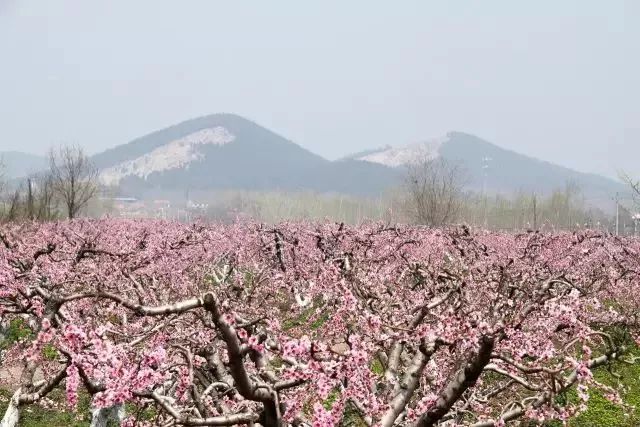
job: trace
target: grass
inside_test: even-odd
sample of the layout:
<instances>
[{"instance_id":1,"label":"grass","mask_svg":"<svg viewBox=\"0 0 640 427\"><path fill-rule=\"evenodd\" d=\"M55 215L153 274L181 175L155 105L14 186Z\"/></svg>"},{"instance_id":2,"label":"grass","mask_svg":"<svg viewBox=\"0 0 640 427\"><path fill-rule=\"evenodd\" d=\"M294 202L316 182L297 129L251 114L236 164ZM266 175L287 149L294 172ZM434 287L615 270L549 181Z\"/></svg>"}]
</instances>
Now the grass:
<instances>
[{"instance_id":1,"label":"grass","mask_svg":"<svg viewBox=\"0 0 640 427\"><path fill-rule=\"evenodd\" d=\"M25 322L22 318L13 318L10 322L8 327L6 331L4 339L0 339L0 350L6 349L10 345L21 340L27 340L33 337L33 332Z\"/></svg>"},{"instance_id":2,"label":"grass","mask_svg":"<svg viewBox=\"0 0 640 427\"><path fill-rule=\"evenodd\" d=\"M64 407L53 409L48 409L36 404L21 408L19 427L86 427L91 421L90 402L90 398L87 393L79 392L78 405L77 409L74 411ZM127 405L125 413L134 416L140 420L152 421L156 415L154 408L146 406L142 407L130 405ZM12 393L6 390L0 389L0 417L4 414ZM56 402L65 402L64 390L60 388L54 390L49 394L48 398ZM117 427L118 424L113 420L109 420L106 427Z\"/></svg>"},{"instance_id":3,"label":"grass","mask_svg":"<svg viewBox=\"0 0 640 427\"><path fill-rule=\"evenodd\" d=\"M615 361L610 366L602 366L594 370L594 379L600 383L618 390L624 404L629 407L637 408L635 412L623 406L613 403L606 399L601 391L594 387L589 388L589 399L587 403L587 410L572 419L568 422L569 427L635 427L640 426L640 363L628 364L621 361ZM579 400L575 389L570 389L560 403L569 403L576 404ZM640 357L640 347L625 339L625 343L631 347L626 358ZM548 427L561 427L562 423L558 421L551 421L544 424Z\"/></svg>"},{"instance_id":4,"label":"grass","mask_svg":"<svg viewBox=\"0 0 640 427\"><path fill-rule=\"evenodd\" d=\"M595 370L594 377L600 383L616 388L621 384L622 388L620 393L623 401L626 405L638 408L635 413L628 414L626 409L607 400L600 391L592 388L589 394L588 410L571 420L569 424L572 427L632 427L640 425L640 377L640 363L631 365L621 362L617 362L612 365L616 375L621 375L620 379L616 378L605 366ZM632 356L640 356L640 348L636 347L631 353ZM578 399L573 391L569 398Z\"/></svg>"},{"instance_id":5,"label":"grass","mask_svg":"<svg viewBox=\"0 0 640 427\"><path fill-rule=\"evenodd\" d=\"M282 325L283 326L283 330L288 331L297 327L308 325L311 331L315 331L321 328L330 318L330 314L329 310L325 308L324 310L319 312L321 308L319 303L316 301L310 306L301 311L300 314L292 318L285 320Z\"/></svg>"},{"instance_id":6,"label":"grass","mask_svg":"<svg viewBox=\"0 0 640 427\"><path fill-rule=\"evenodd\" d=\"M79 399L77 411L64 410L58 409L48 409L38 405L31 405L21 408L20 414L21 414L19 425L21 427L85 427L90 423L89 396L80 394ZM0 390L0 414L4 414L11 396L10 392L6 390ZM54 390L49 397L55 401L64 401L64 392L61 390Z\"/></svg>"}]
</instances>

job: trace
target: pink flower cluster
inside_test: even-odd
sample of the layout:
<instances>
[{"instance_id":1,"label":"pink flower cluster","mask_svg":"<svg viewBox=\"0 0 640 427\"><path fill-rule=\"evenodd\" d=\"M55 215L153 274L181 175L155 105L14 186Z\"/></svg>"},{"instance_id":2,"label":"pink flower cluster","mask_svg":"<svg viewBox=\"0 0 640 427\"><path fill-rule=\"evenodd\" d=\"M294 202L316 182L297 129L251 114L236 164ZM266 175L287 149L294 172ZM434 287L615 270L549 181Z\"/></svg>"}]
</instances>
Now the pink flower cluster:
<instances>
[{"instance_id":1,"label":"pink flower cluster","mask_svg":"<svg viewBox=\"0 0 640 427\"><path fill-rule=\"evenodd\" d=\"M625 348L605 332L610 324L625 328L632 337L640 337L636 318L640 308L640 241L587 231L570 234L472 232L465 228L433 229L372 223L355 227L330 223L289 223L270 225L242 222L224 225L110 219L2 226L9 245L0 245L0 311L3 325L17 318L35 333L5 350L6 363L21 363L25 358L37 364L48 380L61 379L72 407L87 380L95 407L108 407L122 403L153 405L164 425L187 413L201 423L208 417L242 415L247 423L270 414L278 401L286 422L329 426L340 425L346 406L374 425L397 420L409 424L428 412L453 420L487 421L498 414L516 411L532 420L567 419L585 407L591 389L597 388L618 405L625 396L594 381L593 369L624 353ZM559 406L552 398L560 385L577 389L580 404ZM504 420L494 419L494 426L504 425ZM463 389L459 396L449 391Z\"/></svg>"}]
</instances>

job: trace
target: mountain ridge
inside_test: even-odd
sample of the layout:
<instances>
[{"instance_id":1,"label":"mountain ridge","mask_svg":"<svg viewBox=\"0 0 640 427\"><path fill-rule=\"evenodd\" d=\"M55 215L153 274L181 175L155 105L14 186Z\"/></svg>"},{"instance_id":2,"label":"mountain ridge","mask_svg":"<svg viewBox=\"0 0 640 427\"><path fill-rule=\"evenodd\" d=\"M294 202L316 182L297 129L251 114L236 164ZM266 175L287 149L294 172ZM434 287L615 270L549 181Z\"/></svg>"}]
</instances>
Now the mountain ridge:
<instances>
[{"instance_id":1,"label":"mountain ridge","mask_svg":"<svg viewBox=\"0 0 640 427\"><path fill-rule=\"evenodd\" d=\"M93 157L95 164L104 171L120 166L118 182L130 192L139 193L146 187L183 187L196 189L291 190L311 190L325 192L343 192L359 195L374 195L387 183L398 182L398 172L384 166L351 161L332 162L249 120L233 114L214 114L185 121L138 138L128 143L103 152ZM226 139L216 141L197 138L198 133L207 132L227 133ZM143 167L151 167L150 171L139 173L130 170L131 161ZM166 158L171 155L184 157L184 162ZM177 151L167 153L163 147L173 146ZM144 158L155 152L157 156ZM165 167L170 163L178 167Z\"/></svg>"},{"instance_id":2,"label":"mountain ridge","mask_svg":"<svg viewBox=\"0 0 640 427\"><path fill-rule=\"evenodd\" d=\"M304 150L303 148L289 140L287 140L269 129L265 128L250 120L232 113L216 113L182 121L176 124L158 130L137 138L129 142L106 150L92 157L97 167L102 168L109 162L130 160L131 156L141 155L160 146L182 137L189 133L196 132L208 128L222 126L228 129L233 133L266 133L266 138L275 139L281 139L294 146ZM127 154L122 154L122 150L125 146L128 150ZM318 155L309 152L314 156L326 160ZM261 136L262 140L265 136Z\"/></svg>"},{"instance_id":3,"label":"mountain ridge","mask_svg":"<svg viewBox=\"0 0 640 427\"><path fill-rule=\"evenodd\" d=\"M598 174L581 172L552 162L535 158L500 146L468 133L456 131L451 131L443 137L425 142L423 153L427 153L430 158L440 157L463 167L471 183L468 187L478 192L484 189L489 193L504 193L529 192L543 194L557 190L568 184L575 185L580 188L585 198L595 206L608 209L614 193L627 190L624 184ZM385 158L386 152L378 152L373 156L364 156L359 160L370 161L378 161L384 164L386 159L393 159L392 155ZM387 152L393 153L395 157L402 157L402 147L394 147ZM415 143L403 147L407 152L419 152ZM433 152L434 140L438 141L437 151Z\"/></svg>"},{"instance_id":4,"label":"mountain ridge","mask_svg":"<svg viewBox=\"0 0 640 427\"><path fill-rule=\"evenodd\" d=\"M470 189L479 191L485 182L488 193L514 193L520 191L545 193L560 188L568 182L574 182L583 188L586 197L595 200L599 207L609 202L612 193L623 190L623 185L607 177L581 172L504 148L468 133L453 131L441 137L401 146L388 145L359 152L331 161L252 121L232 113L219 113L189 119L150 133L92 156L93 161L102 171L104 176L111 172L112 182L117 182L125 194L142 196L148 189L202 189L283 190L287 191L306 190L372 196L399 185L404 174L403 166L419 156L441 157L461 165L468 175ZM490 158L487 168L483 168L482 158Z\"/></svg>"}]
</instances>

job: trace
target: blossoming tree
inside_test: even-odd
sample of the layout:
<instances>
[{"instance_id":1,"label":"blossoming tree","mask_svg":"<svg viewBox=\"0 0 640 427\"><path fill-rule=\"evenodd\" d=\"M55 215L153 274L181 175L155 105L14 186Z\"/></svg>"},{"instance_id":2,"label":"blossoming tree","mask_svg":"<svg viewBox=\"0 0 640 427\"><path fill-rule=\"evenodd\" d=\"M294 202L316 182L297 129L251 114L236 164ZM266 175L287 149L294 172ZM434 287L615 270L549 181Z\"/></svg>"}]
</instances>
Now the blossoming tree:
<instances>
[{"instance_id":1,"label":"blossoming tree","mask_svg":"<svg viewBox=\"0 0 640 427\"><path fill-rule=\"evenodd\" d=\"M75 407L80 392L91 395L93 426L104 425L112 415L126 425L188 425L334 426L350 416L367 425L444 425L501 426L517 418L566 420L584 409L589 387L600 388L612 400L622 404L616 390L598 383L591 374L594 368L627 359L628 346L637 338L640 302L640 241L588 232L550 235L535 233L515 235L398 226L289 223L269 226L242 221L230 226L148 221L78 220L69 222L11 225L0 232L0 315L4 323L20 318L33 332L30 338L12 344L2 357L3 366L23 366L20 383L2 420L2 427L16 426L22 407L39 402L56 387L66 388L68 406ZM557 398L576 388L580 401L560 405Z\"/></svg>"}]
</instances>

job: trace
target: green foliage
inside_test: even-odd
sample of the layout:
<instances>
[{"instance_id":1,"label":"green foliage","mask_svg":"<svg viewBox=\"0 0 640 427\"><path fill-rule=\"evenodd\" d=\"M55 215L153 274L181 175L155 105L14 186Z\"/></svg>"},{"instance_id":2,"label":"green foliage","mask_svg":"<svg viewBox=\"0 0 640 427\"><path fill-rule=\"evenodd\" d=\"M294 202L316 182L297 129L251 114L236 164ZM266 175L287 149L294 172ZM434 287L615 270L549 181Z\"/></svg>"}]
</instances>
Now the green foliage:
<instances>
[{"instance_id":1,"label":"green foliage","mask_svg":"<svg viewBox=\"0 0 640 427\"><path fill-rule=\"evenodd\" d=\"M327 218L331 218L336 221L351 224L356 224L369 220L389 220L389 209L393 207L393 203L387 196L373 197L360 197L344 195L326 194L307 191L219 191L200 196L210 204L206 214L209 218L225 221L232 221L239 212L267 223L276 223L286 220L317 220L321 221Z\"/></svg>"},{"instance_id":2,"label":"green foliage","mask_svg":"<svg viewBox=\"0 0 640 427\"><path fill-rule=\"evenodd\" d=\"M330 312L327 310L322 311L322 304L321 300L316 300L312 305L304 309L295 317L285 320L282 325L284 330L287 331L300 326L308 325L310 330L314 331L322 327L330 317Z\"/></svg>"},{"instance_id":3,"label":"green foliage","mask_svg":"<svg viewBox=\"0 0 640 427\"><path fill-rule=\"evenodd\" d=\"M43 351L43 357L48 360L55 360L58 356L59 354L56 348L51 344L46 344L43 348L42 353Z\"/></svg>"},{"instance_id":4,"label":"green foliage","mask_svg":"<svg viewBox=\"0 0 640 427\"><path fill-rule=\"evenodd\" d=\"M212 288L217 286L217 283L213 275L212 275L206 274L203 279L203 283L209 287L213 287Z\"/></svg>"},{"instance_id":5,"label":"green foliage","mask_svg":"<svg viewBox=\"0 0 640 427\"><path fill-rule=\"evenodd\" d=\"M129 403L125 404L125 414L133 416L136 420L143 421L153 421L158 415L157 411L153 405L136 406L136 405Z\"/></svg>"},{"instance_id":6,"label":"green foliage","mask_svg":"<svg viewBox=\"0 0 640 427\"><path fill-rule=\"evenodd\" d=\"M309 318L315 310L313 306L305 309L297 316L291 319L285 320L282 325L283 330L287 331L299 326L306 324Z\"/></svg>"},{"instance_id":7,"label":"green foliage","mask_svg":"<svg viewBox=\"0 0 640 427\"><path fill-rule=\"evenodd\" d=\"M276 356L269 358L269 365L274 368L276 369L280 368L284 365L284 361L280 357Z\"/></svg>"},{"instance_id":8,"label":"green foliage","mask_svg":"<svg viewBox=\"0 0 640 427\"><path fill-rule=\"evenodd\" d=\"M333 405L340 395L340 391L337 389L333 389L327 398L323 403L323 405L326 410L330 410L333 406Z\"/></svg>"},{"instance_id":9,"label":"green foliage","mask_svg":"<svg viewBox=\"0 0 640 427\"><path fill-rule=\"evenodd\" d=\"M329 318L330 317L329 313L325 311L319 316L310 324L310 328L314 330L318 329L324 325Z\"/></svg>"},{"instance_id":10,"label":"green foliage","mask_svg":"<svg viewBox=\"0 0 640 427\"><path fill-rule=\"evenodd\" d=\"M371 364L370 368L373 373L379 376L385 375L384 374L385 370L381 362L378 358L374 358Z\"/></svg>"},{"instance_id":11,"label":"green foliage","mask_svg":"<svg viewBox=\"0 0 640 427\"><path fill-rule=\"evenodd\" d=\"M0 340L0 349L6 348L10 345L19 341L23 339L27 339L33 337L33 332L22 318L15 318L10 321L4 340Z\"/></svg>"},{"instance_id":12,"label":"green foliage","mask_svg":"<svg viewBox=\"0 0 640 427\"><path fill-rule=\"evenodd\" d=\"M606 213L594 208L587 203L579 187L569 180L563 188L558 188L551 192L543 195L532 193L518 192L509 196L499 195L485 197L479 194L469 193L463 202L461 217L463 221L469 224L481 227L485 226L490 229L513 230L532 227L549 231L552 223L555 230L574 230L578 224L581 228L586 224L590 227L596 227L597 223L610 224L610 218ZM486 225L484 222L486 212Z\"/></svg>"},{"instance_id":13,"label":"green foliage","mask_svg":"<svg viewBox=\"0 0 640 427\"><path fill-rule=\"evenodd\" d=\"M256 275L253 271L247 270L244 273L244 279L242 283L243 286L250 286L254 284L254 281L256 277Z\"/></svg>"},{"instance_id":14,"label":"green foliage","mask_svg":"<svg viewBox=\"0 0 640 427\"><path fill-rule=\"evenodd\" d=\"M340 423L341 427L366 427L367 425L358 411L353 404L348 403L345 407L345 410L343 416L342 422Z\"/></svg>"},{"instance_id":15,"label":"green foliage","mask_svg":"<svg viewBox=\"0 0 640 427\"><path fill-rule=\"evenodd\" d=\"M59 409L47 409L37 404L25 406L21 410L20 427L86 427L89 423L91 419L90 404L90 395L81 391L79 395L77 411L72 411L64 406ZM153 405L140 407L132 404L126 404L125 414L134 415L137 420L144 421L153 421L157 415ZM3 414L11 397L11 392L6 390L0 389L0 416ZM52 391L48 398L58 403L64 404L65 400L64 390L61 387ZM117 427L118 423L114 420L109 420L106 427Z\"/></svg>"},{"instance_id":16,"label":"green foliage","mask_svg":"<svg viewBox=\"0 0 640 427\"><path fill-rule=\"evenodd\" d=\"M629 416L625 416L624 409L617 405L609 401L597 390L594 390L589 393L588 409L570 422L570 426L579 427L628 427L637 426L637 422L634 422Z\"/></svg>"}]
</instances>

